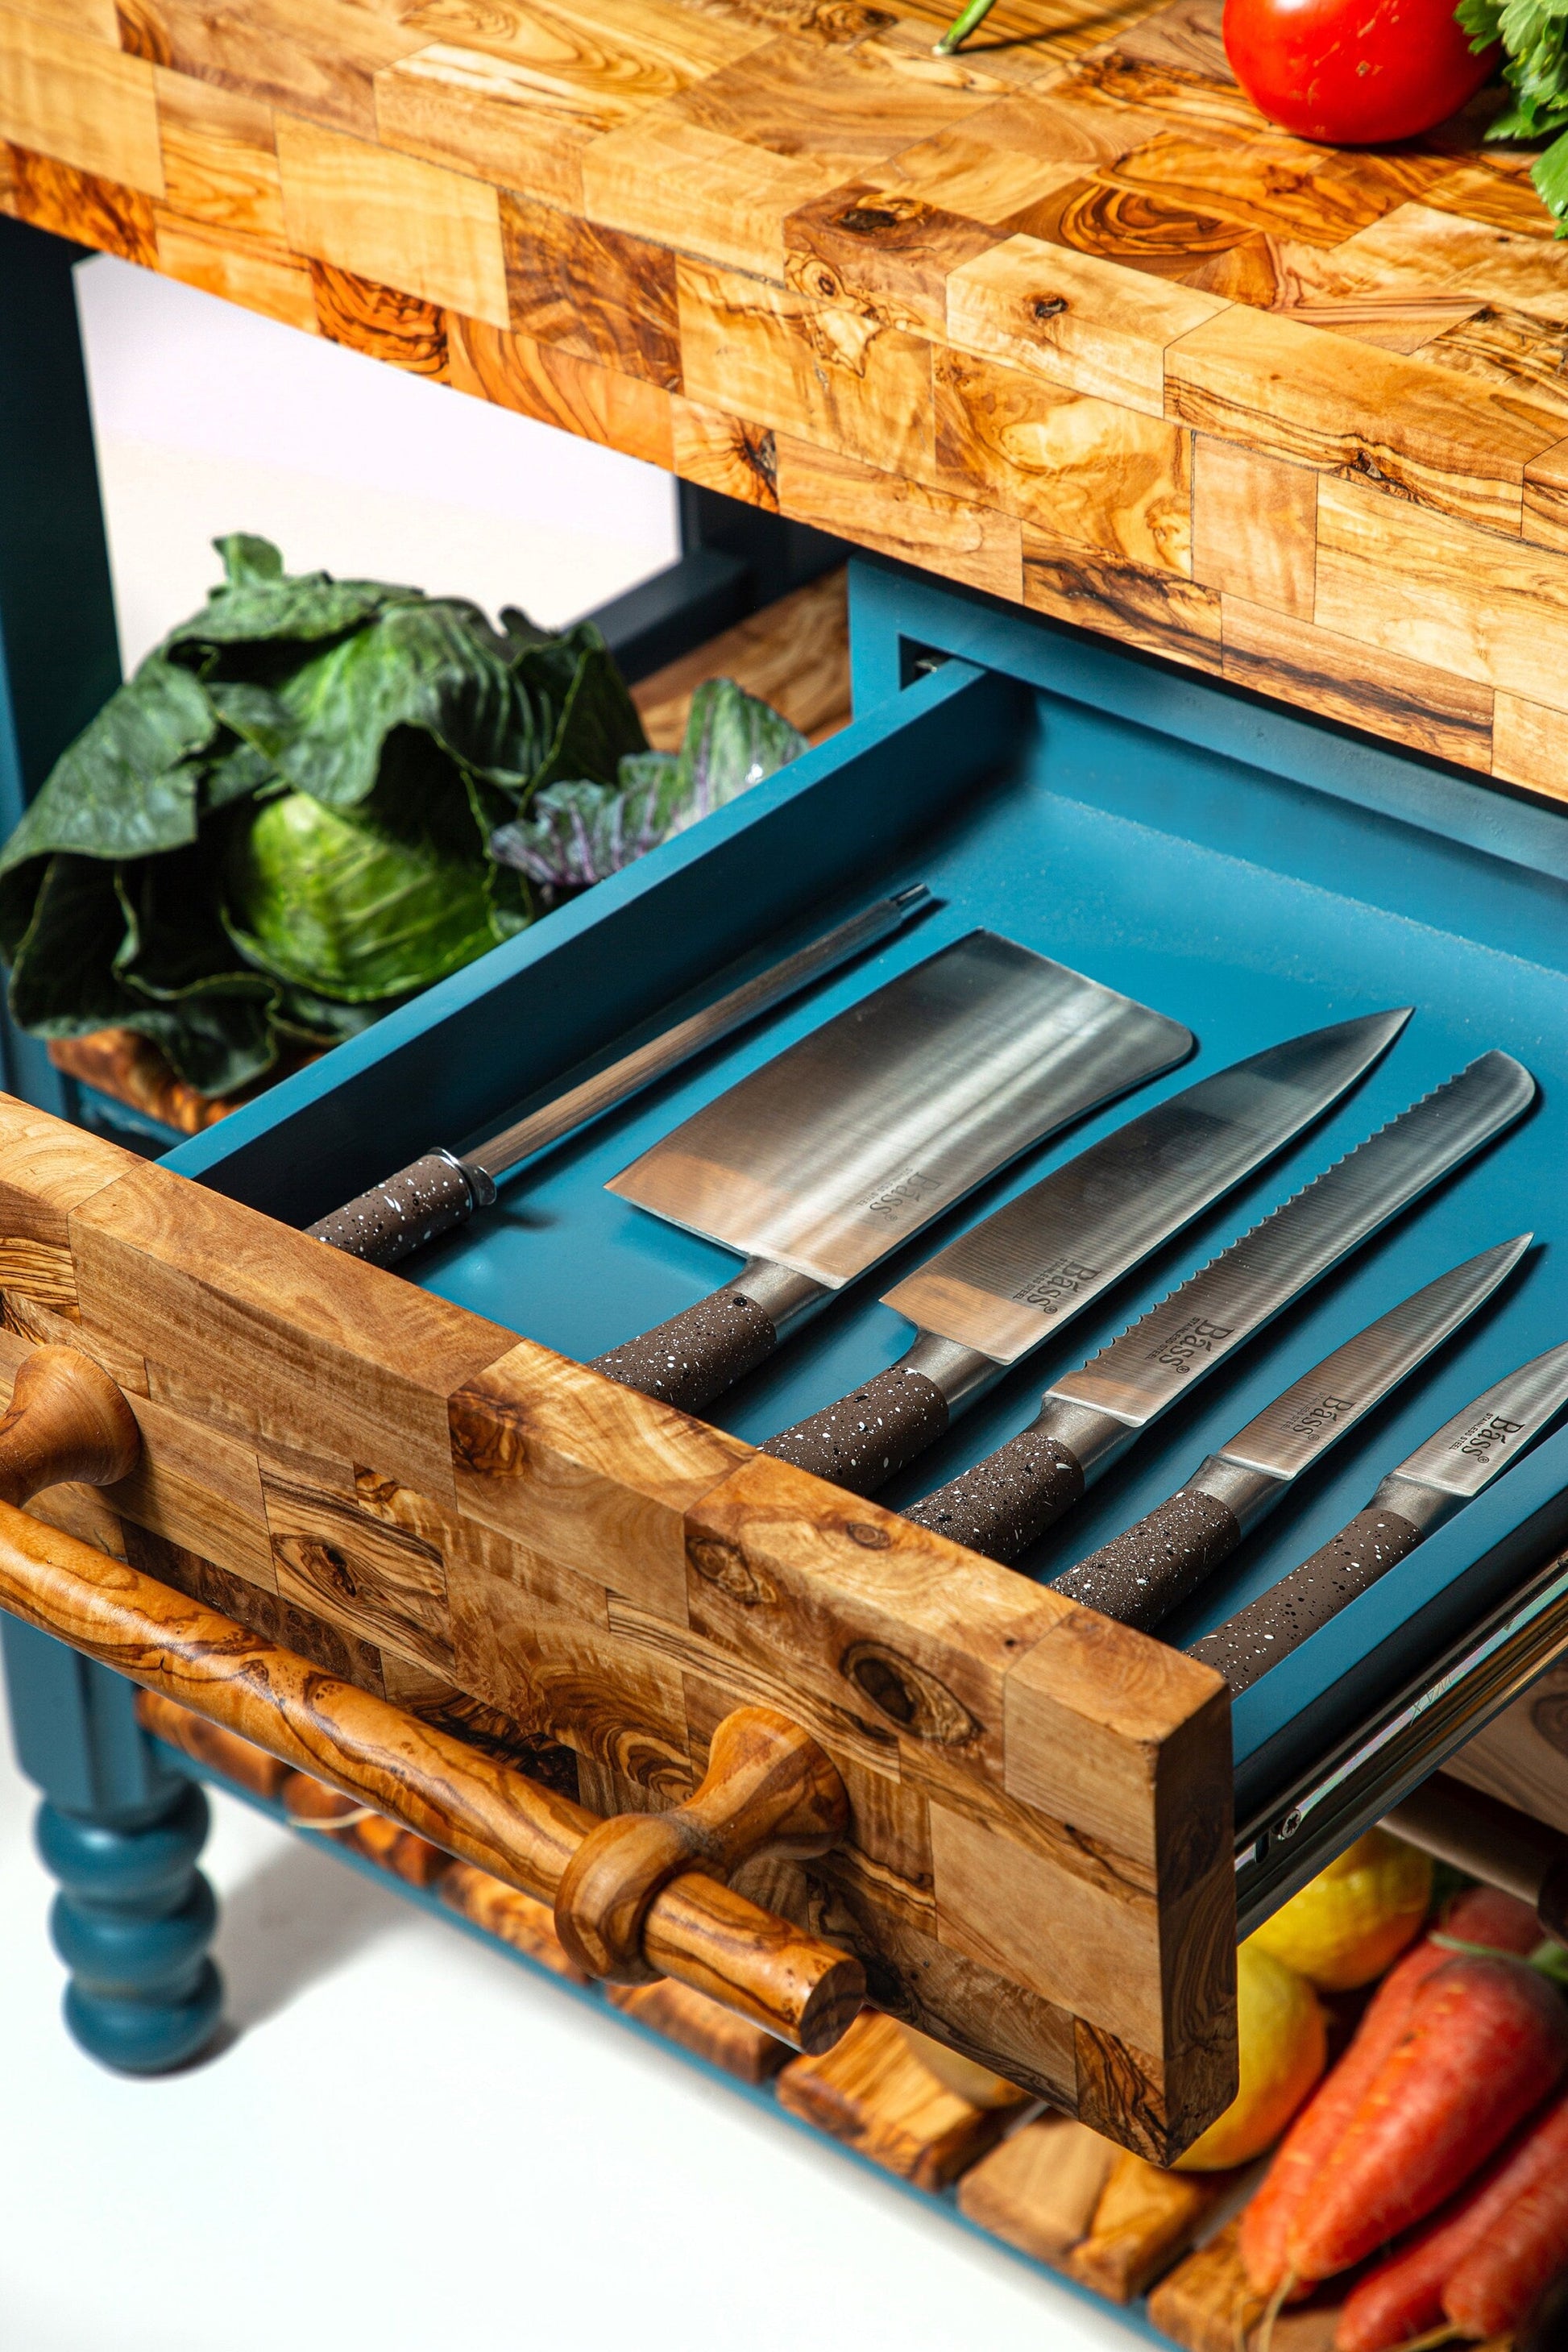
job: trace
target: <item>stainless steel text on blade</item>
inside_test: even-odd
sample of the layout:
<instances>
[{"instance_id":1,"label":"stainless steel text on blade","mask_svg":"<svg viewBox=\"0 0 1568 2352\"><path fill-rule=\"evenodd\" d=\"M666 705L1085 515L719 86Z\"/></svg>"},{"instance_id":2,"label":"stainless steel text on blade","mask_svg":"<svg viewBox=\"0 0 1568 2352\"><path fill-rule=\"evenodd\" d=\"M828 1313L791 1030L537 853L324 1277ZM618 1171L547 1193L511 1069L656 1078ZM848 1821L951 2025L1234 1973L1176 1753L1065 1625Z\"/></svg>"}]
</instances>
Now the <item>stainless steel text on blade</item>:
<instances>
[{"instance_id":1,"label":"stainless steel text on blade","mask_svg":"<svg viewBox=\"0 0 1568 2352\"><path fill-rule=\"evenodd\" d=\"M790 1268L828 1289L840 1287L1047 1133L1179 1059L1192 1043L1184 1026L994 933L977 930L913 967L776 1056L661 1140L609 1184L617 1195L749 1256Z\"/></svg>"},{"instance_id":2,"label":"stainless steel text on blade","mask_svg":"<svg viewBox=\"0 0 1568 2352\"><path fill-rule=\"evenodd\" d=\"M939 1253L886 1295L883 1300L929 1333L974 1349L1002 1364L1015 1361L1274 1152L1334 1101L1388 1045L1408 1018L1408 1008L1335 1024L1267 1049L1215 1073L1132 1119L1057 1170Z\"/></svg>"},{"instance_id":3,"label":"stainless steel text on blade","mask_svg":"<svg viewBox=\"0 0 1568 2352\"><path fill-rule=\"evenodd\" d=\"M1417 1102L1350 1153L1155 1306L1084 1367L1053 1385L1047 1398L1110 1416L1128 1430L1137 1430L1310 1285L1441 1177L1525 1110L1536 1091L1531 1075L1509 1055L1492 1051Z\"/></svg>"},{"instance_id":4,"label":"stainless steel text on blade","mask_svg":"<svg viewBox=\"0 0 1568 2352\"><path fill-rule=\"evenodd\" d=\"M1297 1477L1468 1319L1518 1261L1532 1238L1528 1233L1478 1255L1442 1275L1371 1324L1292 1383L1219 1450L1218 1459L1261 1472L1286 1483Z\"/></svg>"},{"instance_id":5,"label":"stainless steel text on blade","mask_svg":"<svg viewBox=\"0 0 1568 2352\"><path fill-rule=\"evenodd\" d=\"M1394 1481L1428 1489L1443 1496L1468 1501L1524 1451L1568 1400L1568 1342L1549 1350L1506 1376L1456 1415L1394 1471L1383 1484L1391 1489Z\"/></svg>"}]
</instances>

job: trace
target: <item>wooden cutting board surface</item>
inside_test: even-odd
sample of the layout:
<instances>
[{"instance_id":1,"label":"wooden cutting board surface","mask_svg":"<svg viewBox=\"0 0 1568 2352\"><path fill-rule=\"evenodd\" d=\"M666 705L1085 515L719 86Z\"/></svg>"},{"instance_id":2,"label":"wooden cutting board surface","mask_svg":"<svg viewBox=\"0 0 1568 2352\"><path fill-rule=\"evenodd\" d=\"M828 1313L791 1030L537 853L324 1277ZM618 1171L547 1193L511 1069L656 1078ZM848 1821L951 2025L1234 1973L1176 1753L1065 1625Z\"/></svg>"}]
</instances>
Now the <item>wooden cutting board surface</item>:
<instances>
[{"instance_id":1,"label":"wooden cutting board surface","mask_svg":"<svg viewBox=\"0 0 1568 2352\"><path fill-rule=\"evenodd\" d=\"M923 567L1546 794L1568 797L1568 261L1517 157L1481 146L1495 92L1433 137L1394 150L1328 152L1273 131L1233 83L1219 38L1219 0L1005 0L958 59L931 53L950 0L0 0L0 205L16 215Z\"/></svg>"}]
</instances>

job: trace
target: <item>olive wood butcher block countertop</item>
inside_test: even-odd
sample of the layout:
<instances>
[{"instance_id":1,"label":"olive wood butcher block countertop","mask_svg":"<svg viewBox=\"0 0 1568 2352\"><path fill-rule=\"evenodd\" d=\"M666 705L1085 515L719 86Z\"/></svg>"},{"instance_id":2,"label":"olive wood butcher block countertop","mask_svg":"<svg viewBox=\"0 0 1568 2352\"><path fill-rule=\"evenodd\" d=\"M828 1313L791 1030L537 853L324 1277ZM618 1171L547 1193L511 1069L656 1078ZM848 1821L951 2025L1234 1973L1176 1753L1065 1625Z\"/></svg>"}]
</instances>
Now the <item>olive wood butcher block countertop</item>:
<instances>
[{"instance_id":1,"label":"olive wood butcher block countertop","mask_svg":"<svg viewBox=\"0 0 1568 2352\"><path fill-rule=\"evenodd\" d=\"M1382 152L1317 150L1267 126L1227 73L1215 0L1005 0L959 58L931 53L951 0L880 7L809 0L2 0L0 205L19 216L910 562L1537 792L1568 798L1568 264L1527 178L1530 157L1480 145L1496 92L1427 141Z\"/></svg>"}]
</instances>

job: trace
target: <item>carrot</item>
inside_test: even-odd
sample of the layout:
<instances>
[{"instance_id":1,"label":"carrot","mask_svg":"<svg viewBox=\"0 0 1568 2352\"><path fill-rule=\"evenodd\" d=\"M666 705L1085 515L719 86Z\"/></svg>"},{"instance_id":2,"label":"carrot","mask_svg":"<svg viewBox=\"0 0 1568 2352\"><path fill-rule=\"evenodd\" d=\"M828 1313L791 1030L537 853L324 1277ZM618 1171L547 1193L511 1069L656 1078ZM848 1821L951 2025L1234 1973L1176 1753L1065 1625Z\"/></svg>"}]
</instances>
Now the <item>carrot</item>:
<instances>
[{"instance_id":1,"label":"carrot","mask_svg":"<svg viewBox=\"0 0 1568 2352\"><path fill-rule=\"evenodd\" d=\"M1568 2071L1568 2010L1554 1987L1521 1959L1502 1956L1451 1958L1419 1985L1401 2036L1377 2069L1287 2234L1286 2263L1299 2280L1321 2280L1350 2267L1435 2210L1487 2158Z\"/></svg>"},{"instance_id":2,"label":"carrot","mask_svg":"<svg viewBox=\"0 0 1568 2352\"><path fill-rule=\"evenodd\" d=\"M1443 2315L1463 2332L1485 2338L1511 2332L1525 2317L1548 2285L1568 2268L1568 2099L1559 2099L1520 2144L1508 2171L1516 2175L1513 2196L1449 2273L1442 2296Z\"/></svg>"},{"instance_id":3,"label":"carrot","mask_svg":"<svg viewBox=\"0 0 1568 2352\"><path fill-rule=\"evenodd\" d=\"M1316 2177L1384 2060L1397 2043L1419 1986L1452 1956L1428 1937L1407 1951L1380 1984L1344 2053L1289 2129L1262 2185L1241 2216L1239 2251L1250 2286L1258 2294L1274 2294L1286 2274L1286 2239ZM1458 1939L1525 1954L1539 1943L1541 1932L1535 1915L1524 1903L1483 1886L1462 1893L1447 1913L1440 1932Z\"/></svg>"},{"instance_id":4,"label":"carrot","mask_svg":"<svg viewBox=\"0 0 1568 2352\"><path fill-rule=\"evenodd\" d=\"M1502 2218L1542 2179L1568 2166L1568 2095L1561 2095L1498 2153L1489 2167L1400 2249L1360 2281L1342 2306L1334 2336L1334 2352L1384 2352L1431 2329L1444 2317L1445 2287L1471 2254L1488 2242Z\"/></svg>"}]
</instances>

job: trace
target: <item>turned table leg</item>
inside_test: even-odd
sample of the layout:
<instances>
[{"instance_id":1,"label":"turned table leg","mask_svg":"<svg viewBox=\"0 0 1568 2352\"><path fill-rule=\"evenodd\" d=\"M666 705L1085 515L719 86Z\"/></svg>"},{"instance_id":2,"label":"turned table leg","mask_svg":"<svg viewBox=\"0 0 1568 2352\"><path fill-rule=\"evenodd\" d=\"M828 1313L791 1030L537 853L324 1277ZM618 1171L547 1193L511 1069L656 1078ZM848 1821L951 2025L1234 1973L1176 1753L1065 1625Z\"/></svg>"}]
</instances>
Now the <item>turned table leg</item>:
<instances>
[{"instance_id":1,"label":"turned table leg","mask_svg":"<svg viewBox=\"0 0 1568 2352\"><path fill-rule=\"evenodd\" d=\"M134 1719L132 1685L47 1635L8 1618L0 1624L15 1745L20 1768L44 1792L36 1827L39 1852L60 1887L49 1916L52 1940L70 1972L64 2004L65 2021L79 2045L104 2064L136 2074L165 2072L195 2057L212 2041L219 2021L223 1986L206 1950L217 1919L215 1898L196 1863L209 1824L205 1796L195 1781L165 1769Z\"/></svg>"}]
</instances>

